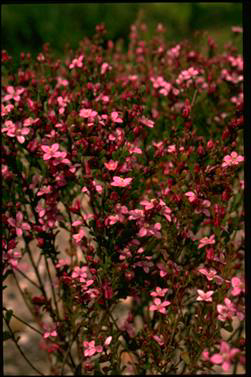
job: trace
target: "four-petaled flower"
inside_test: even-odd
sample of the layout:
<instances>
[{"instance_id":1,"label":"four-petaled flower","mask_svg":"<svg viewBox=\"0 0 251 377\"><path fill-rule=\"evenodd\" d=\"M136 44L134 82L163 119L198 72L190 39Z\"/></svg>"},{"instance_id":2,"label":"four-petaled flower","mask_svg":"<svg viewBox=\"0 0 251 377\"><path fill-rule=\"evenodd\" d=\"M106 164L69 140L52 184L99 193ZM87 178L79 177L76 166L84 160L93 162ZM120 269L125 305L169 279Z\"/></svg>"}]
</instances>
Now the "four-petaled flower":
<instances>
[{"instance_id":1,"label":"four-petaled flower","mask_svg":"<svg viewBox=\"0 0 251 377\"><path fill-rule=\"evenodd\" d=\"M155 297L159 296L160 297L166 296L164 295L168 292L168 288L163 288L163 289L159 287L156 287L155 291L151 292L150 295Z\"/></svg>"},{"instance_id":2,"label":"four-petaled flower","mask_svg":"<svg viewBox=\"0 0 251 377\"><path fill-rule=\"evenodd\" d=\"M232 319L232 318L236 311L236 309L234 305L231 301L230 299L226 298L224 300L225 305L218 304L217 306L217 310L219 314L218 315L218 319L221 321L225 321L228 319Z\"/></svg>"},{"instance_id":3,"label":"four-petaled flower","mask_svg":"<svg viewBox=\"0 0 251 377\"><path fill-rule=\"evenodd\" d=\"M83 118L92 118L96 117L97 113L97 112L89 108L88 109L84 108L80 110L79 116Z\"/></svg>"},{"instance_id":4,"label":"four-petaled flower","mask_svg":"<svg viewBox=\"0 0 251 377\"><path fill-rule=\"evenodd\" d=\"M114 176L113 178L113 182L110 184L113 186L121 187L125 187L129 185L131 182L133 178L123 178L118 176Z\"/></svg>"},{"instance_id":5,"label":"four-petaled flower","mask_svg":"<svg viewBox=\"0 0 251 377\"><path fill-rule=\"evenodd\" d=\"M118 165L118 161L115 161L111 160L107 163L104 163L105 167L109 170L113 171L116 170L116 169Z\"/></svg>"},{"instance_id":6,"label":"four-petaled flower","mask_svg":"<svg viewBox=\"0 0 251 377\"><path fill-rule=\"evenodd\" d=\"M51 145L53 146L42 145L41 148L45 153L44 153L43 158L44 160L48 160L52 158L56 158L61 156L61 152L58 151L59 147L59 144L57 143L53 144Z\"/></svg>"},{"instance_id":7,"label":"four-petaled flower","mask_svg":"<svg viewBox=\"0 0 251 377\"><path fill-rule=\"evenodd\" d=\"M99 353L103 351L103 347L99 345L100 346L95 346L95 342L94 340L90 342L86 341L83 342L83 345L85 349L84 354L86 356L93 356L95 353L99 352Z\"/></svg>"},{"instance_id":8,"label":"four-petaled flower","mask_svg":"<svg viewBox=\"0 0 251 377\"><path fill-rule=\"evenodd\" d=\"M205 238L200 239L198 248L200 249L201 248L209 244L214 244L215 242L215 235L211 235L208 239L208 237L203 237Z\"/></svg>"},{"instance_id":9,"label":"four-petaled flower","mask_svg":"<svg viewBox=\"0 0 251 377\"><path fill-rule=\"evenodd\" d=\"M43 338L45 338L45 339L49 337L56 337L58 335L56 330L51 330L53 331L47 331L43 334Z\"/></svg>"},{"instance_id":10,"label":"four-petaled flower","mask_svg":"<svg viewBox=\"0 0 251 377\"><path fill-rule=\"evenodd\" d=\"M212 298L211 296L213 295L214 291L211 291L205 292L202 290L198 289L197 292L199 296L198 296L196 300L199 301L201 301L212 302Z\"/></svg>"},{"instance_id":11,"label":"four-petaled flower","mask_svg":"<svg viewBox=\"0 0 251 377\"><path fill-rule=\"evenodd\" d=\"M114 111L116 112L112 112L111 114L111 118L113 122L118 123L122 123L123 121L121 117L120 119L118 112Z\"/></svg>"},{"instance_id":12,"label":"four-petaled flower","mask_svg":"<svg viewBox=\"0 0 251 377\"><path fill-rule=\"evenodd\" d=\"M186 192L185 194L188 198L189 202L191 202L191 203L195 201L196 201L197 197L195 193L193 192Z\"/></svg>"},{"instance_id":13,"label":"four-petaled flower","mask_svg":"<svg viewBox=\"0 0 251 377\"><path fill-rule=\"evenodd\" d=\"M234 165L238 165L239 163L244 161L244 157L240 155L237 154L237 152L233 151L231 154L224 157L224 162L222 163L222 167L232 166Z\"/></svg>"},{"instance_id":14,"label":"four-petaled flower","mask_svg":"<svg viewBox=\"0 0 251 377\"><path fill-rule=\"evenodd\" d=\"M232 295L235 296L240 295L241 292L245 293L245 287L244 280L243 282L240 278L236 277L233 277L231 280L231 282L233 289L231 292Z\"/></svg>"},{"instance_id":15,"label":"four-petaled flower","mask_svg":"<svg viewBox=\"0 0 251 377\"><path fill-rule=\"evenodd\" d=\"M16 215L16 219L12 218L10 218L7 220L10 225L16 228L16 232L17 236L22 236L24 230L30 231L31 230L31 226L28 223L24 222L23 221L23 216L22 212L18 211Z\"/></svg>"},{"instance_id":16,"label":"four-petaled flower","mask_svg":"<svg viewBox=\"0 0 251 377\"><path fill-rule=\"evenodd\" d=\"M224 372L228 372L231 366L231 361L235 356L236 354L240 352L241 351L237 348L233 348L231 349L228 343L224 341L221 341L220 348L220 353L213 354L210 358L210 361L214 364L221 364L224 371Z\"/></svg>"},{"instance_id":17,"label":"four-petaled flower","mask_svg":"<svg viewBox=\"0 0 251 377\"><path fill-rule=\"evenodd\" d=\"M153 301L153 302L152 306L151 304L149 310L152 311L156 311L156 310L163 314L166 314L166 306L169 306L171 304L170 302L166 300L162 302L161 301L159 298L155 298Z\"/></svg>"}]
</instances>

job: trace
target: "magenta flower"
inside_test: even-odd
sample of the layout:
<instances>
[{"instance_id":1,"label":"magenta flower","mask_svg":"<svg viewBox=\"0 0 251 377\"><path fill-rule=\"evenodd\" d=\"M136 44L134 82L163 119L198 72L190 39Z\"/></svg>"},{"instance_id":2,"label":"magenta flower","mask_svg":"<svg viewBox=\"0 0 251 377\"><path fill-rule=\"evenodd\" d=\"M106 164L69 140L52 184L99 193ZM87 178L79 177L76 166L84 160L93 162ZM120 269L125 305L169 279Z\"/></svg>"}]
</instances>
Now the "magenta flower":
<instances>
[{"instance_id":1,"label":"magenta flower","mask_svg":"<svg viewBox=\"0 0 251 377\"><path fill-rule=\"evenodd\" d=\"M62 154L58 151L59 147L59 145L60 144L56 143L51 146L43 145L42 144L41 149L46 153L44 153L43 158L44 160L48 160L52 158L56 158L60 156Z\"/></svg>"},{"instance_id":2,"label":"magenta flower","mask_svg":"<svg viewBox=\"0 0 251 377\"><path fill-rule=\"evenodd\" d=\"M232 166L234 165L238 165L239 163L244 161L244 157L240 155L238 155L234 150L231 154L224 157L224 162L222 163L222 167Z\"/></svg>"},{"instance_id":3,"label":"magenta flower","mask_svg":"<svg viewBox=\"0 0 251 377\"><path fill-rule=\"evenodd\" d=\"M162 302L161 301L159 298L155 298L152 305L151 304L149 310L152 311L156 311L156 310L163 314L166 314L166 306L169 306L171 304L170 302L166 300Z\"/></svg>"},{"instance_id":4,"label":"magenta flower","mask_svg":"<svg viewBox=\"0 0 251 377\"><path fill-rule=\"evenodd\" d=\"M16 232L17 236L22 236L24 230L30 231L31 230L31 226L28 223L24 222L23 221L23 216L22 212L18 211L16 215L16 219L10 218L7 220L10 225L16 228Z\"/></svg>"},{"instance_id":5,"label":"magenta flower","mask_svg":"<svg viewBox=\"0 0 251 377\"><path fill-rule=\"evenodd\" d=\"M118 112L112 112L111 114L111 118L113 122L118 123L122 123L123 121L123 119L119 117L119 116Z\"/></svg>"},{"instance_id":6,"label":"magenta flower","mask_svg":"<svg viewBox=\"0 0 251 377\"><path fill-rule=\"evenodd\" d=\"M199 249L205 246L210 244L214 244L215 242L215 235L211 235L209 238L207 237L202 238L199 242L199 246L198 247Z\"/></svg>"},{"instance_id":7,"label":"magenta flower","mask_svg":"<svg viewBox=\"0 0 251 377\"><path fill-rule=\"evenodd\" d=\"M125 187L129 185L133 179L134 178L122 178L118 176L114 176L113 178L113 182L110 184L113 186L121 187Z\"/></svg>"},{"instance_id":8,"label":"magenta flower","mask_svg":"<svg viewBox=\"0 0 251 377\"><path fill-rule=\"evenodd\" d=\"M229 344L224 341L221 341L220 348L220 353L217 353L213 355L210 357L210 361L214 364L221 364L224 371L224 372L228 372L231 366L231 361L236 355L236 354L240 352L241 351L237 348L230 348Z\"/></svg>"},{"instance_id":9,"label":"magenta flower","mask_svg":"<svg viewBox=\"0 0 251 377\"><path fill-rule=\"evenodd\" d=\"M237 277L233 277L231 280L231 282L233 289L231 292L232 295L235 296L240 295L241 292L245 293L245 286L244 281Z\"/></svg>"},{"instance_id":10,"label":"magenta flower","mask_svg":"<svg viewBox=\"0 0 251 377\"><path fill-rule=\"evenodd\" d=\"M198 288L197 292L199 296L198 296L196 300L199 301L201 301L212 302L212 298L211 296L213 295L214 291L212 291L204 292L203 290L199 290Z\"/></svg>"}]
</instances>

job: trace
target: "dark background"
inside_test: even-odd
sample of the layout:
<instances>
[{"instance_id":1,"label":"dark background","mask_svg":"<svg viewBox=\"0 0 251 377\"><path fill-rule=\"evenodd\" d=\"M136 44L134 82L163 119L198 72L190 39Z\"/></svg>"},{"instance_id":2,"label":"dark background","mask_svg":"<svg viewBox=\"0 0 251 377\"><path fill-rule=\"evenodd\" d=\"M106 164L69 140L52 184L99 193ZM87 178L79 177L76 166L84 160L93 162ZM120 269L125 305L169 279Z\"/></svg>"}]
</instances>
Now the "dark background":
<instances>
[{"instance_id":1,"label":"dark background","mask_svg":"<svg viewBox=\"0 0 251 377\"><path fill-rule=\"evenodd\" d=\"M167 29L166 36L169 41L179 41L184 38L188 38L195 30L208 30L210 34L216 41L219 47L223 46L229 39L231 35L231 26L242 26L242 3L231 3L94 3L72 4L14 4L2 6L2 48L14 57L18 57L21 51L35 53L41 51L43 43L49 42L53 49L59 56L63 54L65 44L69 43L70 47L74 49L78 47L78 42L86 36L92 36L98 23L104 22L108 32L108 38L115 40L122 38L127 46L130 26L136 19L137 15L141 12L142 20L148 27L149 37L160 21ZM242 39L238 37L238 46L242 51Z\"/></svg>"}]
</instances>

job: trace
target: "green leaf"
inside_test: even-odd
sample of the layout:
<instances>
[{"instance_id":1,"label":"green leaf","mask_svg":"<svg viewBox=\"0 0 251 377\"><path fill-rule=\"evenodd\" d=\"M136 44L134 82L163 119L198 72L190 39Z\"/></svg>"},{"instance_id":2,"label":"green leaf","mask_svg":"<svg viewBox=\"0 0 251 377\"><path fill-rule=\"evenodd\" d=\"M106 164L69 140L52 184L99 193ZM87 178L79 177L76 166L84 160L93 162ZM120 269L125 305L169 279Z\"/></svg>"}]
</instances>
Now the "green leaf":
<instances>
[{"instance_id":1,"label":"green leaf","mask_svg":"<svg viewBox=\"0 0 251 377\"><path fill-rule=\"evenodd\" d=\"M9 309L11 310L7 310L5 317L6 322L8 325L13 314L13 310Z\"/></svg>"},{"instance_id":2,"label":"green leaf","mask_svg":"<svg viewBox=\"0 0 251 377\"><path fill-rule=\"evenodd\" d=\"M5 341L12 338L12 336L10 332L8 331L3 331L3 341Z\"/></svg>"}]
</instances>

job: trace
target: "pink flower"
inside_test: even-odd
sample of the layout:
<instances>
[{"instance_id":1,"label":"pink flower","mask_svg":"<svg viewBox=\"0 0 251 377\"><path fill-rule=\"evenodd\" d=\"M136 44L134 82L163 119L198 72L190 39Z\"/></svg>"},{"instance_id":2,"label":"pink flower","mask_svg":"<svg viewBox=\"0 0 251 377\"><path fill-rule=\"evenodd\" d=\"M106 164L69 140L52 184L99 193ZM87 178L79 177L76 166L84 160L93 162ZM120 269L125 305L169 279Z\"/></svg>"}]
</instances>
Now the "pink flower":
<instances>
[{"instance_id":1,"label":"pink flower","mask_svg":"<svg viewBox=\"0 0 251 377\"><path fill-rule=\"evenodd\" d=\"M213 280L213 277L214 279L217 273L217 271L211 268L212 269L208 270L205 268L199 268L198 271L206 276L209 281Z\"/></svg>"},{"instance_id":2,"label":"pink flower","mask_svg":"<svg viewBox=\"0 0 251 377\"><path fill-rule=\"evenodd\" d=\"M90 342L86 341L84 341L83 344L85 349L84 354L86 356L92 356L96 353L99 352L99 353L103 351L103 350L102 346L98 345L100 346L95 346L95 342L94 340Z\"/></svg>"},{"instance_id":3,"label":"pink flower","mask_svg":"<svg viewBox=\"0 0 251 377\"><path fill-rule=\"evenodd\" d=\"M146 200L142 200L140 203L140 205L144 206L144 210L147 211L153 208L154 208L154 199L149 200L151 201Z\"/></svg>"},{"instance_id":4,"label":"pink flower","mask_svg":"<svg viewBox=\"0 0 251 377\"><path fill-rule=\"evenodd\" d=\"M84 57L85 56L81 55L77 58L73 59L70 65L69 66L70 70L71 69L75 67L81 68L83 66L83 62L82 61Z\"/></svg>"},{"instance_id":5,"label":"pink flower","mask_svg":"<svg viewBox=\"0 0 251 377\"><path fill-rule=\"evenodd\" d=\"M199 301L203 301L212 302L212 298L211 296L213 295L214 291L212 291L204 292L203 290L199 290L198 288L197 292L199 296L198 296L196 300Z\"/></svg>"},{"instance_id":6,"label":"pink flower","mask_svg":"<svg viewBox=\"0 0 251 377\"><path fill-rule=\"evenodd\" d=\"M176 146L174 145L170 145L168 148L168 152L170 153L174 153L176 150Z\"/></svg>"},{"instance_id":7,"label":"pink flower","mask_svg":"<svg viewBox=\"0 0 251 377\"><path fill-rule=\"evenodd\" d=\"M134 178L122 178L118 176L114 176L113 178L113 182L110 184L113 186L121 187L125 187L129 185L133 179Z\"/></svg>"},{"instance_id":8,"label":"pink flower","mask_svg":"<svg viewBox=\"0 0 251 377\"><path fill-rule=\"evenodd\" d=\"M118 161L115 161L111 160L107 163L104 163L105 167L109 170L113 171L117 169L118 163Z\"/></svg>"},{"instance_id":9,"label":"pink flower","mask_svg":"<svg viewBox=\"0 0 251 377\"><path fill-rule=\"evenodd\" d=\"M202 238L199 242L199 246L198 247L199 249L209 244L215 244L215 235L211 235L209 238L207 237Z\"/></svg>"},{"instance_id":10,"label":"pink flower","mask_svg":"<svg viewBox=\"0 0 251 377\"><path fill-rule=\"evenodd\" d=\"M166 292L167 294L168 288L161 289L160 287L156 287L156 290L155 291L150 293L151 296L157 297L157 296L161 297L165 296Z\"/></svg>"},{"instance_id":11,"label":"pink flower","mask_svg":"<svg viewBox=\"0 0 251 377\"><path fill-rule=\"evenodd\" d=\"M79 233L73 235L73 237L76 243L79 244L85 235L85 233L84 229L80 229Z\"/></svg>"},{"instance_id":12,"label":"pink flower","mask_svg":"<svg viewBox=\"0 0 251 377\"><path fill-rule=\"evenodd\" d=\"M224 157L224 162L222 163L222 167L232 166L234 165L238 165L239 163L244 161L244 157L240 155L238 155L234 150L231 154Z\"/></svg>"},{"instance_id":13,"label":"pink flower","mask_svg":"<svg viewBox=\"0 0 251 377\"><path fill-rule=\"evenodd\" d=\"M43 338L45 338L45 339L51 336L52 337L56 337L58 335L56 330L51 330L53 331L47 331L43 334Z\"/></svg>"},{"instance_id":14,"label":"pink flower","mask_svg":"<svg viewBox=\"0 0 251 377\"><path fill-rule=\"evenodd\" d=\"M20 99L20 94L21 94L26 90L23 88L14 89L14 87L12 86L8 86L6 89L6 90L8 94L4 96L3 100L5 101L9 101L10 99L14 99L14 101L19 102L21 98Z\"/></svg>"},{"instance_id":15,"label":"pink flower","mask_svg":"<svg viewBox=\"0 0 251 377\"><path fill-rule=\"evenodd\" d=\"M80 110L79 116L83 118L92 118L96 117L97 113L97 112L93 110L88 108L88 109L83 108L83 109Z\"/></svg>"},{"instance_id":16,"label":"pink flower","mask_svg":"<svg viewBox=\"0 0 251 377\"><path fill-rule=\"evenodd\" d=\"M153 338L160 346L162 346L166 343L164 343L164 339L163 335L157 336L159 335L154 335Z\"/></svg>"},{"instance_id":17,"label":"pink flower","mask_svg":"<svg viewBox=\"0 0 251 377\"><path fill-rule=\"evenodd\" d=\"M195 193L193 192L186 192L185 194L188 198L188 199L192 204L192 202L196 201L197 197Z\"/></svg>"},{"instance_id":18,"label":"pink flower","mask_svg":"<svg viewBox=\"0 0 251 377\"><path fill-rule=\"evenodd\" d=\"M108 63L104 62L101 67L101 75L105 74L107 70L111 70L112 68Z\"/></svg>"},{"instance_id":19,"label":"pink flower","mask_svg":"<svg viewBox=\"0 0 251 377\"><path fill-rule=\"evenodd\" d=\"M221 341L220 348L220 353L217 353L213 355L210 357L210 361L214 364L221 364L224 371L224 372L228 372L231 366L231 361L235 356L236 354L240 352L240 350L236 348L230 348L229 344L224 341Z\"/></svg>"},{"instance_id":20,"label":"pink flower","mask_svg":"<svg viewBox=\"0 0 251 377\"><path fill-rule=\"evenodd\" d=\"M112 340L112 336L108 336L105 341L104 344L105 346L109 346Z\"/></svg>"},{"instance_id":21,"label":"pink flower","mask_svg":"<svg viewBox=\"0 0 251 377\"><path fill-rule=\"evenodd\" d=\"M31 230L31 226L28 223L24 222L23 221L23 216L22 212L18 211L16 215L16 219L10 218L7 220L10 225L16 228L16 232L17 236L22 236L24 230L30 231Z\"/></svg>"},{"instance_id":22,"label":"pink flower","mask_svg":"<svg viewBox=\"0 0 251 377\"><path fill-rule=\"evenodd\" d=\"M148 119L144 116L140 119L141 123L150 128L153 128L154 126L154 122Z\"/></svg>"},{"instance_id":23,"label":"pink flower","mask_svg":"<svg viewBox=\"0 0 251 377\"><path fill-rule=\"evenodd\" d=\"M119 117L118 112L112 112L111 114L111 118L113 122L117 123L121 123L123 122L122 118Z\"/></svg>"},{"instance_id":24,"label":"pink flower","mask_svg":"<svg viewBox=\"0 0 251 377\"><path fill-rule=\"evenodd\" d=\"M219 314L218 315L218 319L221 321L225 321L228 319L232 319L232 318L236 311L236 309L232 302L227 298L224 299L225 305L220 305L222 304L217 305L217 310Z\"/></svg>"},{"instance_id":25,"label":"pink flower","mask_svg":"<svg viewBox=\"0 0 251 377\"><path fill-rule=\"evenodd\" d=\"M155 303L151 305L150 306L149 310L151 311L155 311L156 310L163 314L166 314L166 309L165 307L170 305L171 304L170 302L165 300L166 301L160 302L162 301L158 298L155 298L153 302Z\"/></svg>"},{"instance_id":26,"label":"pink flower","mask_svg":"<svg viewBox=\"0 0 251 377\"><path fill-rule=\"evenodd\" d=\"M51 146L42 145L41 148L45 153L44 153L43 158L44 160L48 160L52 158L56 158L60 156L61 153L58 151L59 147L59 145L60 144L56 143Z\"/></svg>"},{"instance_id":27,"label":"pink flower","mask_svg":"<svg viewBox=\"0 0 251 377\"><path fill-rule=\"evenodd\" d=\"M235 296L240 295L241 292L245 293L245 286L244 281L237 277L233 277L231 280L231 282L233 289L231 292L232 295Z\"/></svg>"}]
</instances>

